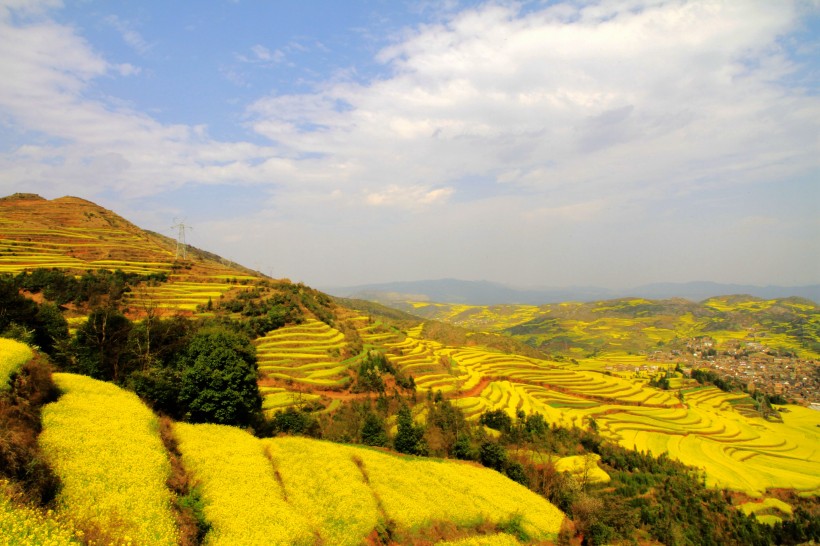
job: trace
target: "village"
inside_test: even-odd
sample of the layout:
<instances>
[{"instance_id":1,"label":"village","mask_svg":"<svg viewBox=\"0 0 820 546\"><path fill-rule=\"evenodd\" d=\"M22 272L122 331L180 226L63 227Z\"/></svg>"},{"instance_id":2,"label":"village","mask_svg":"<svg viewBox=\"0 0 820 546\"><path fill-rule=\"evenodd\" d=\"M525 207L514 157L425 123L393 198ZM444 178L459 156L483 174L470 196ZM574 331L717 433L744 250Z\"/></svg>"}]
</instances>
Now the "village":
<instances>
[{"instance_id":1,"label":"village","mask_svg":"<svg viewBox=\"0 0 820 546\"><path fill-rule=\"evenodd\" d=\"M708 335L687 340L685 348L656 351L649 356L649 360L659 362L677 362L686 368L711 370L723 379L730 380L751 393L761 391L771 397L820 410L820 364L817 360L801 358L791 352L773 349L757 341L735 340L725 343L718 350L716 341Z\"/></svg>"}]
</instances>

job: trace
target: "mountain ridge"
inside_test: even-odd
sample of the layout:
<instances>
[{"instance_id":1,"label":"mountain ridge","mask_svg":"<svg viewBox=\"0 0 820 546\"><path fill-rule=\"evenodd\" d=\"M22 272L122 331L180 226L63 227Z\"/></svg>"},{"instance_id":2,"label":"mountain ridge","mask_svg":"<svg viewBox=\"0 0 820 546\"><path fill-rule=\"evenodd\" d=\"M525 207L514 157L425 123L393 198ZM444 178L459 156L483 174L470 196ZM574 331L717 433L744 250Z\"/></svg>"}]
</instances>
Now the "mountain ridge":
<instances>
[{"instance_id":1,"label":"mountain ridge","mask_svg":"<svg viewBox=\"0 0 820 546\"><path fill-rule=\"evenodd\" d=\"M455 279L429 280L376 283L351 286L324 286L319 289L335 296L350 298L367 299L384 303L404 301L418 301L478 305L523 304L539 305L572 301L588 302L629 297L641 297L651 299L665 299L680 298L695 302L703 301L712 297L736 294L742 294L764 299L799 297L816 302L820 301L820 284L791 287L771 285L763 286L697 281L678 283L650 283L627 289L620 290L597 287L576 286L542 289L520 289L489 281L468 281Z\"/></svg>"}]
</instances>

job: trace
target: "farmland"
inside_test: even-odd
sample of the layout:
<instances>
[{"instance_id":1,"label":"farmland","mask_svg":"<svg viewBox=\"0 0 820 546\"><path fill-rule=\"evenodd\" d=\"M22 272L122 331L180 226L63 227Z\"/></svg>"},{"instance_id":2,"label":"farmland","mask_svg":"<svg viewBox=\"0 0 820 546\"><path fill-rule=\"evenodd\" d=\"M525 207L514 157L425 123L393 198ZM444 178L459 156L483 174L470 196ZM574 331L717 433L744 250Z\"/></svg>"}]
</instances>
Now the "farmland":
<instances>
[{"instance_id":1,"label":"farmland","mask_svg":"<svg viewBox=\"0 0 820 546\"><path fill-rule=\"evenodd\" d=\"M254 280L259 276L232 264L226 266L214 257L196 249L187 249L188 259L182 260L177 254L175 242L167 237L142 230L113 213L83 199L68 197L47 201L38 196L24 196L0 200L0 273L14 274L39 268L68 270L80 274L86 271L119 271L144 275L164 276L165 282L144 283L126 296L126 302L136 316L152 310L192 313L225 295L239 283Z\"/></svg>"},{"instance_id":2,"label":"farmland","mask_svg":"<svg viewBox=\"0 0 820 546\"><path fill-rule=\"evenodd\" d=\"M499 522L516 514L524 514L524 526L535 537L548 538L557 536L564 516L544 499L491 471L462 463L400 457L375 451L299 438L256 439L241 430L214 425L180 425L176 427L183 459L202 483L206 513L215 526L208 544L312 544L317 537L327 544L360 544L369 532L380 525L396 525L394 532L410 533L439 521L449 521L466 528L476 526L487 518L492 522ZM434 502L441 494L449 499L447 503Z\"/></svg>"},{"instance_id":3,"label":"farmland","mask_svg":"<svg viewBox=\"0 0 820 546\"><path fill-rule=\"evenodd\" d=\"M238 428L219 425L178 423L172 428L185 468L197 484L209 527L205 544L360 544L376 529L388 529L396 537L409 537L443 520L462 529L461 536L480 524L499 524L518 516L530 537L538 539L556 538L565 516L545 499L491 470L465 463L408 457L303 438L259 439ZM5 483L0 483L0 528L22 543L72 544L84 538L111 544L175 544L179 540L171 512L172 496L164 482L171 471L154 416L134 395L111 384L72 374L54 375L64 395L46 407L41 445L63 483L55 512L38 511L15 499ZM441 494L448 495L449 503L433 502Z\"/></svg>"},{"instance_id":4,"label":"farmland","mask_svg":"<svg viewBox=\"0 0 820 546\"><path fill-rule=\"evenodd\" d=\"M33 352L26 344L10 339L0 338L0 391L7 389L10 376L14 373L18 371L23 364L33 357Z\"/></svg>"},{"instance_id":5,"label":"farmland","mask_svg":"<svg viewBox=\"0 0 820 546\"><path fill-rule=\"evenodd\" d=\"M741 296L714 297L698 304L684 300L652 301L639 298L631 298L590 303L563 303L540 306L522 305L474 306L460 304L411 302L406 305L424 319L439 320L479 331L504 332L533 346L569 357L580 358L586 355L645 354L674 342L708 335L717 341L717 349L733 346L739 341L762 343L772 349L792 352L805 358L817 358L820 347L820 318L814 303L796 298L781 300L762 300Z\"/></svg>"},{"instance_id":6,"label":"farmland","mask_svg":"<svg viewBox=\"0 0 820 546\"><path fill-rule=\"evenodd\" d=\"M65 394L56 402L46 407L43 418L44 429L40 439L43 451L54 467L63 485L58 500L58 511L72 518L78 527L116 529L117 535L130 537L139 543L174 544L178 538L172 513L170 493L164 485L170 471L170 465L158 435L156 418L135 395L110 384L71 374L56 374L56 381Z\"/></svg>"}]
</instances>

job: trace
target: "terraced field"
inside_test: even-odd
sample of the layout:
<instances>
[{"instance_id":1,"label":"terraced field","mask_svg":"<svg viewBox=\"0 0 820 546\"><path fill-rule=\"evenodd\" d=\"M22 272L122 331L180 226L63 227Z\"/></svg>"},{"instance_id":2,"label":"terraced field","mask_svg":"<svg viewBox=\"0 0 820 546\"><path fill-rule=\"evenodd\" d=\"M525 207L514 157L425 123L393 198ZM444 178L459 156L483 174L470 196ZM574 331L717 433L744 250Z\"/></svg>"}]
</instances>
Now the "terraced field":
<instances>
[{"instance_id":1,"label":"terraced field","mask_svg":"<svg viewBox=\"0 0 820 546\"><path fill-rule=\"evenodd\" d=\"M179 539L171 507L172 497L165 483L171 472L170 463L158 433L157 418L135 395L112 384L77 375L60 373L53 376L63 394L59 400L46 406L43 412L43 431L39 439L44 453L60 479L62 487L57 498L57 512L71 518L78 527L87 529L104 528L115 536L131 538L131 542L142 544L175 544Z\"/></svg>"},{"instance_id":2,"label":"terraced field","mask_svg":"<svg viewBox=\"0 0 820 546\"><path fill-rule=\"evenodd\" d=\"M348 371L351 365L357 361L358 357L342 360L341 351L346 345L345 337L341 332L315 319L308 319L305 323L281 328L255 340L259 367L263 380L268 379L285 381L289 384L296 384L300 387L287 389L292 392L301 393L307 387L327 389L342 388L353 380ZM266 409L283 407L284 390L264 392Z\"/></svg>"},{"instance_id":3,"label":"terraced field","mask_svg":"<svg viewBox=\"0 0 820 546\"><path fill-rule=\"evenodd\" d=\"M501 353L479 348L451 347L421 338L421 327L410 329L402 336L395 332L368 333L378 329L362 320L358 323L363 339L370 334L369 343L384 350L390 360L404 372L412 374L420 391L437 390L448 393L469 419L476 420L483 411L502 409L514 418L518 412L543 414L549 422L565 426L587 427L594 419L602 434L627 447L659 454L665 452L686 463L705 470L709 484L760 495L769 487L794 487L808 495L820 493L820 413L797 407L783 414L783 424L764 421L745 394L729 394L714 388L685 389L666 391L649 387L645 379L631 374L601 373L609 365L622 365L628 368L647 363L644 356L610 356L600 361L555 362ZM303 354L319 361L325 360L314 354ZM316 327L330 336L327 326Z\"/></svg>"},{"instance_id":4,"label":"terraced field","mask_svg":"<svg viewBox=\"0 0 820 546\"><path fill-rule=\"evenodd\" d=\"M125 295L125 304L131 308L138 310L148 308L187 311L196 311L200 308L207 306L209 301L213 304L232 290L246 290L249 286L225 282L223 276L209 277L192 280L191 276L169 275L167 283L143 284Z\"/></svg>"}]
</instances>

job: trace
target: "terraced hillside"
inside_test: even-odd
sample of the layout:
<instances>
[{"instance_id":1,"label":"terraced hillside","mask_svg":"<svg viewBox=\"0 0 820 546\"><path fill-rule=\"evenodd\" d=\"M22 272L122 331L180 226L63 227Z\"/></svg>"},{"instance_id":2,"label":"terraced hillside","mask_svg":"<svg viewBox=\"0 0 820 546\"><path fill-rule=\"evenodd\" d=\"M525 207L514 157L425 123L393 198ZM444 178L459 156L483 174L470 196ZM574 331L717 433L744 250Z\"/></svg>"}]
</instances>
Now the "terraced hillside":
<instances>
[{"instance_id":1,"label":"terraced hillside","mask_svg":"<svg viewBox=\"0 0 820 546\"><path fill-rule=\"evenodd\" d=\"M699 304L681 301L662 302L634 299L586 304L571 303L541 307L525 306L477 307L418 304L415 311L488 330L499 330L533 345L525 347L508 337L469 332L446 336L436 323L394 320L383 314L347 309L314 290L284 281L258 278L200 252L186 262L174 261L172 243L160 236L144 233L112 213L78 198L45 201L33 195L0 200L0 257L7 273L48 265L77 272L121 266L134 272L167 274L167 281L142 282L126 295L125 305L133 310L172 309L240 323L257 336L254 341L259 367L259 385L267 415L292 406L333 415L344 401L376 398L376 393L359 387L358 367L374 351L382 354L396 372L386 379L387 394L402 378L412 378L421 398L440 392L475 422L485 410L503 410L512 418L539 412L550 424L585 428L595 426L606 437L626 447L670 456L705 469L708 483L759 495L771 487L795 488L808 495L820 493L820 413L790 405L779 413L783 422L766 421L753 401L745 396L702 387L674 368L690 364L672 353L687 339L707 337L719 347L816 357L820 313L813 303L795 299L766 301L735 297L715 298ZM422 401L413 411L419 422L425 419ZM668 389L652 386L662 377Z\"/></svg>"},{"instance_id":2,"label":"terraced hillside","mask_svg":"<svg viewBox=\"0 0 820 546\"><path fill-rule=\"evenodd\" d=\"M163 275L168 281L147 283L126 296L135 313L148 307L191 312L224 295L236 285L236 281L247 281L258 278L256 274L235 264L224 265L217 257L189 247L186 260L177 259L175 242L164 236L144 231L112 212L80 198L64 197L48 201L33 194L18 194L0 199L0 273L18 273L39 268L68 270L80 273L91 270L118 270L145 275Z\"/></svg>"}]
</instances>

